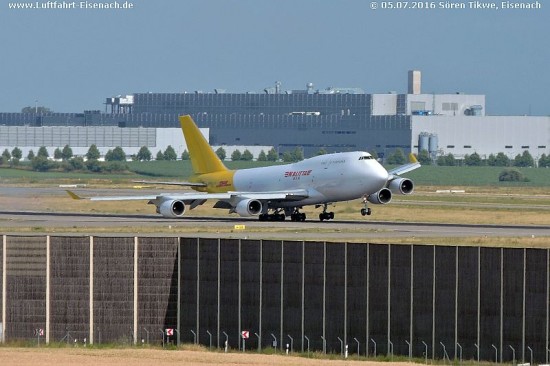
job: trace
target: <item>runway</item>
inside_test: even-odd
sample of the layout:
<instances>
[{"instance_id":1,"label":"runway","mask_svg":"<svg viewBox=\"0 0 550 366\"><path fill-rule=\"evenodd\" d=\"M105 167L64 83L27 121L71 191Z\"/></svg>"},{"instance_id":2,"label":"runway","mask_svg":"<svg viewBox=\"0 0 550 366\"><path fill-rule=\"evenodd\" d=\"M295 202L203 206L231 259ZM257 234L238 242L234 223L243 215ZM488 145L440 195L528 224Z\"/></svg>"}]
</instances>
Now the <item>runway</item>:
<instances>
[{"instance_id":1,"label":"runway","mask_svg":"<svg viewBox=\"0 0 550 366\"><path fill-rule=\"evenodd\" d=\"M372 217L360 217L356 220L345 219L321 222L314 217L309 218L306 222L261 222L256 218L245 218L234 216L217 216L197 212L180 219L167 219L152 213L118 214L93 212L94 207L90 205L90 212L76 212L82 208L68 208L71 201L64 190L57 187L21 187L13 186L0 186L0 234L33 234L54 233L58 235L70 234L97 235L172 235L176 236L189 235L204 237L225 237L259 239L349 241L369 240L371 238L422 238L507 237L550 237L550 226L485 225L437 223L372 221ZM94 194L112 194L114 188L120 195L135 193L135 189L111 187L110 189L92 189ZM236 225L245 225L244 229L235 229ZM144 195L148 190L139 190Z\"/></svg>"},{"instance_id":2,"label":"runway","mask_svg":"<svg viewBox=\"0 0 550 366\"><path fill-rule=\"evenodd\" d=\"M151 235L153 231L157 235L180 235L187 232L200 237L228 237L229 232L231 237L248 238L273 238L289 240L351 240L386 237L540 237L550 237L550 228L543 226L466 225L431 223L405 223L374 221L339 221L321 222L312 220L304 222L261 222L254 218L246 219L235 217L187 217L183 219L166 219L156 215L123 215L84 213L59 213L28 211L0 211L0 231L11 228L16 232L22 228L33 228L37 231L55 228L70 232L71 228L86 229L77 232L92 234L96 232L117 234L123 227L125 234L133 229L136 235ZM244 225L245 229L235 230L235 225Z\"/></svg>"}]
</instances>

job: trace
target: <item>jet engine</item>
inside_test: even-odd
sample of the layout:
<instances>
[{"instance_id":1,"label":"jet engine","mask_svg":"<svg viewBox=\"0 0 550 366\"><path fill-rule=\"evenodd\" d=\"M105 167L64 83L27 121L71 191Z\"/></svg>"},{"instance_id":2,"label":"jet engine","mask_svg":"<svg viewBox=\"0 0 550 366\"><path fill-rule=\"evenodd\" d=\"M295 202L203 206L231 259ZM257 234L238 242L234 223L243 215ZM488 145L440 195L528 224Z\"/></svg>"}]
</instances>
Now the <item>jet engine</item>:
<instances>
[{"instance_id":1,"label":"jet engine","mask_svg":"<svg viewBox=\"0 0 550 366\"><path fill-rule=\"evenodd\" d=\"M404 178L393 179L389 184L388 187L393 193L407 195L412 193L414 189L414 183L410 179Z\"/></svg>"},{"instance_id":2,"label":"jet engine","mask_svg":"<svg viewBox=\"0 0 550 366\"><path fill-rule=\"evenodd\" d=\"M387 188L382 188L381 190L375 193L368 196L367 200L372 203L375 204L388 204L391 200L392 196L392 192Z\"/></svg>"},{"instance_id":3,"label":"jet engine","mask_svg":"<svg viewBox=\"0 0 550 366\"><path fill-rule=\"evenodd\" d=\"M240 216L244 217L248 217L257 215L262 212L262 204L259 200L251 199L244 199L239 202L235 208L235 212L239 214Z\"/></svg>"},{"instance_id":4,"label":"jet engine","mask_svg":"<svg viewBox=\"0 0 550 366\"><path fill-rule=\"evenodd\" d=\"M186 208L185 203L179 200L165 200L159 205L158 211L163 217L170 218L178 218L183 216L185 212Z\"/></svg>"}]
</instances>

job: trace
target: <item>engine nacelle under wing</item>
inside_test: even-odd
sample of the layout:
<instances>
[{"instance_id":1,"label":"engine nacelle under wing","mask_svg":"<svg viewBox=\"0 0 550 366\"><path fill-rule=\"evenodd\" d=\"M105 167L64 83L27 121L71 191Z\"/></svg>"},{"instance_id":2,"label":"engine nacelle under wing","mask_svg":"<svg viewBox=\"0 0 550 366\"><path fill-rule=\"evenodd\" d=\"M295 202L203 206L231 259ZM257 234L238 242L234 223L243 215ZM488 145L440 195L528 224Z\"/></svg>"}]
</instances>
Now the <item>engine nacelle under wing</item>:
<instances>
[{"instance_id":1,"label":"engine nacelle under wing","mask_svg":"<svg viewBox=\"0 0 550 366\"><path fill-rule=\"evenodd\" d=\"M414 189L414 184L412 180L405 178L399 178L393 180L389 183L388 187L392 192L393 193L407 195L412 193Z\"/></svg>"},{"instance_id":2,"label":"engine nacelle under wing","mask_svg":"<svg viewBox=\"0 0 550 366\"><path fill-rule=\"evenodd\" d=\"M259 200L251 199L244 199L238 202L235 208L235 212L239 214L239 215L243 217L247 217L259 215L262 211L262 204Z\"/></svg>"},{"instance_id":3,"label":"engine nacelle under wing","mask_svg":"<svg viewBox=\"0 0 550 366\"><path fill-rule=\"evenodd\" d=\"M375 193L368 196L367 200L372 203L375 204L388 204L391 200L392 196L392 192L387 188L382 188L381 190Z\"/></svg>"},{"instance_id":4,"label":"engine nacelle under wing","mask_svg":"<svg viewBox=\"0 0 550 366\"><path fill-rule=\"evenodd\" d=\"M178 200L165 200L160 204L158 208L158 212L164 217L169 218L177 218L182 217L185 213L186 209L185 202Z\"/></svg>"}]
</instances>

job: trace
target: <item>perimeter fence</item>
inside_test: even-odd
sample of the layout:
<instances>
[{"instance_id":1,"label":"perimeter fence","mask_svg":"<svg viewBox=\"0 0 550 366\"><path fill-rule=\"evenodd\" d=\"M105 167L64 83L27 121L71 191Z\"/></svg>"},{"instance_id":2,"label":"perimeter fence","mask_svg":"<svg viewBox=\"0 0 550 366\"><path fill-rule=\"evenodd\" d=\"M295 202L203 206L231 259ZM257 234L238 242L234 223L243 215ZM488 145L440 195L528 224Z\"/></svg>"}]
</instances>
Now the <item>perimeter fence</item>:
<instances>
[{"instance_id":1,"label":"perimeter fence","mask_svg":"<svg viewBox=\"0 0 550 366\"><path fill-rule=\"evenodd\" d=\"M152 343L198 343L209 347L259 349L272 347L282 350L357 354L370 356L383 354L438 359L463 359L505 362L549 362L550 249L496 248L465 246L409 245L163 237L4 236L0 248L1 297L0 341L23 340L49 342L58 341L95 343L116 342L131 344Z\"/></svg>"}]
</instances>

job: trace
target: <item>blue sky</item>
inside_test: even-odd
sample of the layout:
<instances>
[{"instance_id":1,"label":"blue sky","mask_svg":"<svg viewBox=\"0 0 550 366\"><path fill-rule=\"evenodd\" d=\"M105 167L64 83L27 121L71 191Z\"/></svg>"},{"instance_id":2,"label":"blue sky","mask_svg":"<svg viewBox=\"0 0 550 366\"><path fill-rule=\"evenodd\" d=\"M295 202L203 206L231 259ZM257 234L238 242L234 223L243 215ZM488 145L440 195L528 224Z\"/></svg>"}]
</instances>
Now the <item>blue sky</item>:
<instances>
[{"instance_id":1,"label":"blue sky","mask_svg":"<svg viewBox=\"0 0 550 366\"><path fill-rule=\"evenodd\" d=\"M8 0L1 0L0 15L0 112L18 112L25 106L43 105L59 112L80 112L86 109L103 109L105 97L136 92L179 92L222 88L232 92L259 91L281 80L284 89L304 89L307 82L313 82L315 88L338 87L360 87L371 93L406 92L408 69L419 69L423 75L423 92L487 94L487 113L495 115L550 115L550 3L541 0L542 10L416 9L391 10L371 8L371 0L135 0L132 10L39 9L29 10L9 10ZM454 1L467 5L468 1Z\"/></svg>"}]
</instances>

